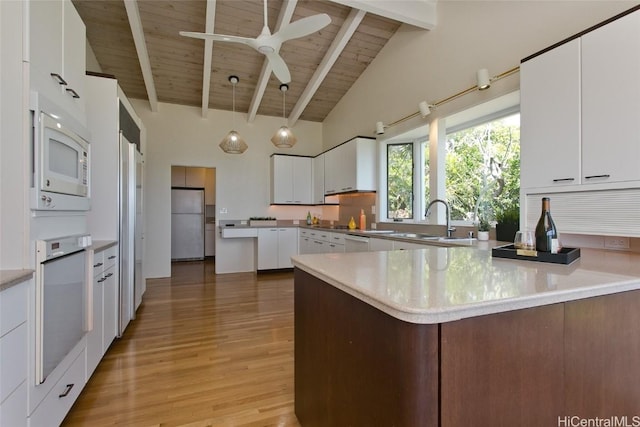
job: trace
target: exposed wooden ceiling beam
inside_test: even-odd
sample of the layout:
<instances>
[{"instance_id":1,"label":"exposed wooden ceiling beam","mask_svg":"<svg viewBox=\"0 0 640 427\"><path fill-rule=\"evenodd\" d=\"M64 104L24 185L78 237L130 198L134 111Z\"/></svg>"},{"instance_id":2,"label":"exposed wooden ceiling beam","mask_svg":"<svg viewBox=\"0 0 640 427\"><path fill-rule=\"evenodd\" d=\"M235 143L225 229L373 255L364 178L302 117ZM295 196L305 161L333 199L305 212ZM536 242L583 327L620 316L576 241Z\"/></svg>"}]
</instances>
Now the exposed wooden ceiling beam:
<instances>
[{"instance_id":1,"label":"exposed wooden ceiling beam","mask_svg":"<svg viewBox=\"0 0 640 427\"><path fill-rule=\"evenodd\" d=\"M208 113L210 88L213 41L209 39L205 39L204 48L203 80L202 97L202 117L206 118ZM215 15L216 5L216 0L207 0L206 9L206 15L205 32L210 33L214 32Z\"/></svg>"},{"instance_id":2,"label":"exposed wooden ceiling beam","mask_svg":"<svg viewBox=\"0 0 640 427\"><path fill-rule=\"evenodd\" d=\"M292 110L287 122L290 127L294 126L297 121L330 70L365 16L366 12L362 10L352 9L344 23L312 77Z\"/></svg>"},{"instance_id":3,"label":"exposed wooden ceiling beam","mask_svg":"<svg viewBox=\"0 0 640 427\"><path fill-rule=\"evenodd\" d=\"M412 25L421 28L429 30L433 29L436 25L437 21L436 12L437 0L378 0L374 1L368 0L331 0L331 1L374 14Z\"/></svg>"},{"instance_id":4,"label":"exposed wooden ceiling beam","mask_svg":"<svg viewBox=\"0 0 640 427\"><path fill-rule=\"evenodd\" d=\"M141 21L138 6L136 0L123 0L126 10L140 65L152 113L158 111L158 103L156 91L152 72Z\"/></svg>"},{"instance_id":5,"label":"exposed wooden ceiling beam","mask_svg":"<svg viewBox=\"0 0 640 427\"><path fill-rule=\"evenodd\" d=\"M263 61L262 69L253 96L248 112L247 121L251 123L254 120L263 97L272 71L269 61L265 58ZM290 22L294 11L297 4L297 0L284 0L277 22L276 27L273 32L274 33L278 31Z\"/></svg>"}]
</instances>

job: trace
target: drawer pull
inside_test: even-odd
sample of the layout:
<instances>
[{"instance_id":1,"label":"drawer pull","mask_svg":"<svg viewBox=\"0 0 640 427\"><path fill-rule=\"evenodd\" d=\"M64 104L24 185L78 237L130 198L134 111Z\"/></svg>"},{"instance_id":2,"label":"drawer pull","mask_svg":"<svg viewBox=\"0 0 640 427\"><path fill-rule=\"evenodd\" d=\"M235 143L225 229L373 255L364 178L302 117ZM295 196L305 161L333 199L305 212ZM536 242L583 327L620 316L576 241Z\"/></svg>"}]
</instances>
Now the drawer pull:
<instances>
[{"instance_id":1,"label":"drawer pull","mask_svg":"<svg viewBox=\"0 0 640 427\"><path fill-rule=\"evenodd\" d=\"M609 178L611 176L608 174L604 174L602 175L598 175L586 176L585 179L605 178Z\"/></svg>"},{"instance_id":2,"label":"drawer pull","mask_svg":"<svg viewBox=\"0 0 640 427\"><path fill-rule=\"evenodd\" d=\"M62 398L67 396L70 392L74 386L74 384L67 384L65 390L62 394L59 395L59 398Z\"/></svg>"},{"instance_id":3,"label":"drawer pull","mask_svg":"<svg viewBox=\"0 0 640 427\"><path fill-rule=\"evenodd\" d=\"M113 273L108 273L105 277L105 279L110 277L113 276Z\"/></svg>"},{"instance_id":4,"label":"drawer pull","mask_svg":"<svg viewBox=\"0 0 640 427\"><path fill-rule=\"evenodd\" d=\"M111 255L113 256L109 256L108 259L111 260L116 258L116 255Z\"/></svg>"},{"instance_id":5,"label":"drawer pull","mask_svg":"<svg viewBox=\"0 0 640 427\"><path fill-rule=\"evenodd\" d=\"M98 263L93 265L94 269L95 268L102 266L104 264L101 262Z\"/></svg>"},{"instance_id":6,"label":"drawer pull","mask_svg":"<svg viewBox=\"0 0 640 427\"><path fill-rule=\"evenodd\" d=\"M64 85L66 86L68 84L63 78L60 74L56 73L50 73L51 76L57 80L60 85Z\"/></svg>"},{"instance_id":7,"label":"drawer pull","mask_svg":"<svg viewBox=\"0 0 640 427\"><path fill-rule=\"evenodd\" d=\"M561 182L570 181L574 181L574 178L563 178L561 179L553 179L553 182Z\"/></svg>"},{"instance_id":8,"label":"drawer pull","mask_svg":"<svg viewBox=\"0 0 640 427\"><path fill-rule=\"evenodd\" d=\"M97 283L101 283L105 281L106 279L106 277L104 277L99 279L98 278Z\"/></svg>"},{"instance_id":9,"label":"drawer pull","mask_svg":"<svg viewBox=\"0 0 640 427\"><path fill-rule=\"evenodd\" d=\"M70 93L73 98L78 99L81 97L79 95L74 89L70 88L66 88L66 91Z\"/></svg>"}]
</instances>

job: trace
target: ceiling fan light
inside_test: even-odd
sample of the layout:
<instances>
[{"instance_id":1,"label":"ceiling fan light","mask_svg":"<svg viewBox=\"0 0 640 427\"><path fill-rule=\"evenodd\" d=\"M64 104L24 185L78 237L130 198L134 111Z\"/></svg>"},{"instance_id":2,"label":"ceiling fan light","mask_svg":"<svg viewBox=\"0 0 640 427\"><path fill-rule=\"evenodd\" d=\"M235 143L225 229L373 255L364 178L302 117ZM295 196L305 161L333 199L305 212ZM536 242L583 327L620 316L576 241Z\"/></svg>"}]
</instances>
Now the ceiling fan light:
<instances>
[{"instance_id":1,"label":"ceiling fan light","mask_svg":"<svg viewBox=\"0 0 640 427\"><path fill-rule=\"evenodd\" d=\"M297 139L291 130L286 126L281 126L274 134L271 139L271 141L274 145L279 148L289 148L293 147L296 143Z\"/></svg>"},{"instance_id":2,"label":"ceiling fan light","mask_svg":"<svg viewBox=\"0 0 640 427\"><path fill-rule=\"evenodd\" d=\"M242 137L234 130L232 130L222 140L219 145L222 150L226 153L231 154L241 154L247 150L248 146Z\"/></svg>"},{"instance_id":3,"label":"ceiling fan light","mask_svg":"<svg viewBox=\"0 0 640 427\"><path fill-rule=\"evenodd\" d=\"M268 45L262 45L258 47L258 51L265 54L275 52L275 49L272 47Z\"/></svg>"}]
</instances>

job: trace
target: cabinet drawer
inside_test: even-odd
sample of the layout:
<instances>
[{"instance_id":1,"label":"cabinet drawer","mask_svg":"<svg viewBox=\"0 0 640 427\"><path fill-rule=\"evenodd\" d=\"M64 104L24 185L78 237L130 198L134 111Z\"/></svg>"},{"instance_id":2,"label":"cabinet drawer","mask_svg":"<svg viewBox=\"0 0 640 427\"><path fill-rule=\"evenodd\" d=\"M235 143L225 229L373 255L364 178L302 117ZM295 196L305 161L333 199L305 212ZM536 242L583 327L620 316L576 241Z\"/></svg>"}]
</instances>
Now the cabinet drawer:
<instances>
[{"instance_id":1,"label":"cabinet drawer","mask_svg":"<svg viewBox=\"0 0 640 427\"><path fill-rule=\"evenodd\" d=\"M85 352L83 350L56 384L33 413L30 418L30 427L47 427L60 424L79 395L84 386L85 380Z\"/></svg>"},{"instance_id":2,"label":"cabinet drawer","mask_svg":"<svg viewBox=\"0 0 640 427\"><path fill-rule=\"evenodd\" d=\"M106 270L110 268L116 264L118 257L118 246L116 245L107 249L102 252L103 254L104 259L103 260L104 264L103 269Z\"/></svg>"},{"instance_id":3,"label":"cabinet drawer","mask_svg":"<svg viewBox=\"0 0 640 427\"><path fill-rule=\"evenodd\" d=\"M1 338L0 339L0 402L4 401L27 377L27 325L24 321L22 324Z\"/></svg>"},{"instance_id":4,"label":"cabinet drawer","mask_svg":"<svg viewBox=\"0 0 640 427\"><path fill-rule=\"evenodd\" d=\"M330 241L333 243L343 245L345 244L345 235L341 233L330 233Z\"/></svg>"},{"instance_id":5,"label":"cabinet drawer","mask_svg":"<svg viewBox=\"0 0 640 427\"><path fill-rule=\"evenodd\" d=\"M22 323L26 321L27 317L27 303L28 285L29 281L15 285L0 292L0 336L4 335Z\"/></svg>"},{"instance_id":6,"label":"cabinet drawer","mask_svg":"<svg viewBox=\"0 0 640 427\"><path fill-rule=\"evenodd\" d=\"M23 427L27 427L27 386L26 382L23 382L18 389L5 400L0 406L0 426Z\"/></svg>"},{"instance_id":7,"label":"cabinet drawer","mask_svg":"<svg viewBox=\"0 0 640 427\"><path fill-rule=\"evenodd\" d=\"M98 275L102 274L104 267L104 251L99 251L101 252L94 252L93 255L92 265L93 269L93 275L94 277Z\"/></svg>"}]
</instances>

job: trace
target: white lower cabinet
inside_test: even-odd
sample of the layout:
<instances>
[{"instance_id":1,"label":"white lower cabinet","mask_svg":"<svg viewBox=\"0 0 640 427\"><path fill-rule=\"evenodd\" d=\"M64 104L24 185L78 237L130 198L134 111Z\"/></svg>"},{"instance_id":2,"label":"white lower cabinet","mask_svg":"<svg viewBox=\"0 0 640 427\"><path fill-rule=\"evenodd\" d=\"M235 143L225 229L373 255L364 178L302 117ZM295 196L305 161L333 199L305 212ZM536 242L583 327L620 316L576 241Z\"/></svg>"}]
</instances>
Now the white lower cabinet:
<instances>
[{"instance_id":1,"label":"white lower cabinet","mask_svg":"<svg viewBox=\"0 0 640 427\"><path fill-rule=\"evenodd\" d=\"M0 426L23 427L27 427L27 387L26 382L24 382L5 400L4 400L0 406Z\"/></svg>"},{"instance_id":2,"label":"white lower cabinet","mask_svg":"<svg viewBox=\"0 0 640 427\"><path fill-rule=\"evenodd\" d=\"M298 254L298 234L296 228L259 228L258 233L258 270L268 270L275 269L292 268L291 256Z\"/></svg>"},{"instance_id":3,"label":"white lower cabinet","mask_svg":"<svg viewBox=\"0 0 640 427\"><path fill-rule=\"evenodd\" d=\"M394 240L375 238L370 238L369 243L369 251L388 251L393 250Z\"/></svg>"},{"instance_id":4,"label":"white lower cabinet","mask_svg":"<svg viewBox=\"0 0 640 427\"><path fill-rule=\"evenodd\" d=\"M119 246L115 245L93 254L93 283L92 328L87 335L87 367L86 378L90 378L106 351L117 334L117 280L118 276L116 263Z\"/></svg>"},{"instance_id":5,"label":"white lower cabinet","mask_svg":"<svg viewBox=\"0 0 640 427\"><path fill-rule=\"evenodd\" d=\"M407 242L401 241L393 241L393 249L396 250L418 249L423 249L427 246L423 245L425 244Z\"/></svg>"},{"instance_id":6,"label":"white lower cabinet","mask_svg":"<svg viewBox=\"0 0 640 427\"><path fill-rule=\"evenodd\" d=\"M258 229L258 270L278 269L278 228L265 228L263 229Z\"/></svg>"},{"instance_id":7,"label":"white lower cabinet","mask_svg":"<svg viewBox=\"0 0 640 427\"><path fill-rule=\"evenodd\" d=\"M345 235L341 233L328 233L328 245L331 253L336 253L345 252Z\"/></svg>"},{"instance_id":8,"label":"white lower cabinet","mask_svg":"<svg viewBox=\"0 0 640 427\"><path fill-rule=\"evenodd\" d=\"M297 254L297 228L280 228L278 231L278 268L293 268L291 257Z\"/></svg>"},{"instance_id":9,"label":"white lower cabinet","mask_svg":"<svg viewBox=\"0 0 640 427\"><path fill-rule=\"evenodd\" d=\"M304 229L300 229L300 238L299 240L300 254L334 253L345 252L344 233L335 233L322 230Z\"/></svg>"},{"instance_id":10,"label":"white lower cabinet","mask_svg":"<svg viewBox=\"0 0 640 427\"><path fill-rule=\"evenodd\" d=\"M0 426L26 426L28 411L27 401L28 351L28 329L27 325L28 301L28 288L34 281L28 280L22 283L17 284L0 292Z\"/></svg>"},{"instance_id":11,"label":"white lower cabinet","mask_svg":"<svg viewBox=\"0 0 640 427\"><path fill-rule=\"evenodd\" d=\"M70 366L45 397L29 418L29 427L49 427L61 424L64 418L79 395L85 384L85 351L83 349Z\"/></svg>"},{"instance_id":12,"label":"white lower cabinet","mask_svg":"<svg viewBox=\"0 0 640 427\"><path fill-rule=\"evenodd\" d=\"M306 254L311 253L309 231L305 229L299 229L298 236L298 254Z\"/></svg>"}]
</instances>

